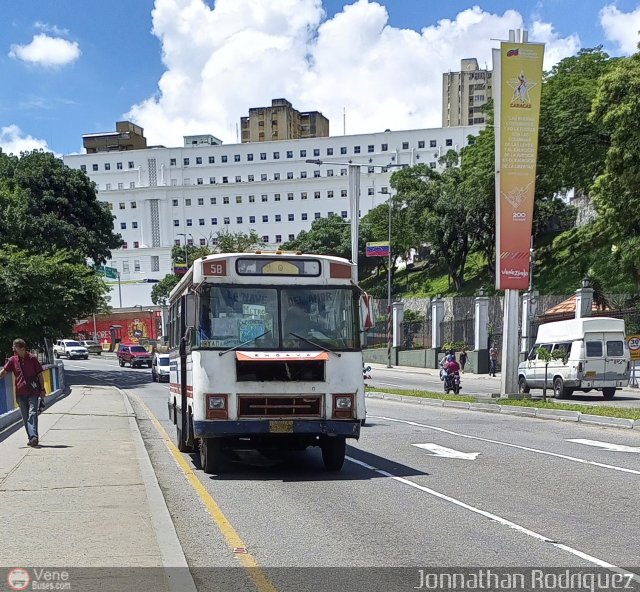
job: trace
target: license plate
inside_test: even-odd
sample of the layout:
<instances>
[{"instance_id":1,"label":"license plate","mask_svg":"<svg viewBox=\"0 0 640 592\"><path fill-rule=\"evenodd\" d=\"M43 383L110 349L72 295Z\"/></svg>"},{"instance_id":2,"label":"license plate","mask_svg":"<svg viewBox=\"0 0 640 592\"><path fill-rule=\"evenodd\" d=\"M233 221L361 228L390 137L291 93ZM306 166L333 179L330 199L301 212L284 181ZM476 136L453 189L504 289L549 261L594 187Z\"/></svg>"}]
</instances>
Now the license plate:
<instances>
[{"instance_id":1,"label":"license plate","mask_svg":"<svg viewBox=\"0 0 640 592\"><path fill-rule=\"evenodd\" d=\"M269 420L269 433L293 433L293 420Z\"/></svg>"},{"instance_id":2,"label":"license plate","mask_svg":"<svg viewBox=\"0 0 640 592\"><path fill-rule=\"evenodd\" d=\"M595 371L589 371L585 373L585 376L591 378L595 378L597 374L597 372Z\"/></svg>"}]
</instances>

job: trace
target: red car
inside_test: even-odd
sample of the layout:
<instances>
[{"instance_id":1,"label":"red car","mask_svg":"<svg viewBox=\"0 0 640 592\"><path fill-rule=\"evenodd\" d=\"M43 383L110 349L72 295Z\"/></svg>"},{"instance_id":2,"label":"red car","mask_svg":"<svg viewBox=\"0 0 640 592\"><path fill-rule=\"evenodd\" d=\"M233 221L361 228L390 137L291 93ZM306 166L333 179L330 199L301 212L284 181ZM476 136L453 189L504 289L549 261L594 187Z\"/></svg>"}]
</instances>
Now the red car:
<instances>
[{"instance_id":1,"label":"red car","mask_svg":"<svg viewBox=\"0 0 640 592\"><path fill-rule=\"evenodd\" d=\"M120 367L124 367L127 362L132 368L137 366L139 367L146 366L151 369L152 363L152 356L143 346L137 345L120 345L120 346L117 352L117 356Z\"/></svg>"}]
</instances>

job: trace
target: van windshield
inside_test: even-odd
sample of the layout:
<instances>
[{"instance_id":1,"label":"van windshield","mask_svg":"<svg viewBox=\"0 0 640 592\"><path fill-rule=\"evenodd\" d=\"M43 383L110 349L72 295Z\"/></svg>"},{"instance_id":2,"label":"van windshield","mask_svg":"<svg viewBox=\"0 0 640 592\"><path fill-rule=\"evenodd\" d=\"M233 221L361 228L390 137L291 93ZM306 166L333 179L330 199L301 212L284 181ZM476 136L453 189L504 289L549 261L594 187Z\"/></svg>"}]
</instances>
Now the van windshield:
<instances>
[{"instance_id":1,"label":"van windshield","mask_svg":"<svg viewBox=\"0 0 640 592\"><path fill-rule=\"evenodd\" d=\"M170 364L170 359L168 358L158 358L158 365L163 366L169 366Z\"/></svg>"}]
</instances>

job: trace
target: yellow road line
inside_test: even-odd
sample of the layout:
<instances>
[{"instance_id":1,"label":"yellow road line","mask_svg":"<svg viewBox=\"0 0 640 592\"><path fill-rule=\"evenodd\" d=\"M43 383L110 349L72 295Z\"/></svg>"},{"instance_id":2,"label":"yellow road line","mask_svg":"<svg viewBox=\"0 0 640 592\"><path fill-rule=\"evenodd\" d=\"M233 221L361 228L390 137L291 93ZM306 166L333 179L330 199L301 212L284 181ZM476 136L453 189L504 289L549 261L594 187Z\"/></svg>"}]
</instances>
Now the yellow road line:
<instances>
[{"instance_id":1,"label":"yellow road line","mask_svg":"<svg viewBox=\"0 0 640 592\"><path fill-rule=\"evenodd\" d=\"M137 395L133 395L152 421L181 470L192 487L198 495L221 533L230 549L234 551L234 555L247 570L249 576L253 581L260 592L277 592L277 588L271 583L252 555L248 552L237 553L237 549L246 549L246 546L237 532L225 516L218 505L198 478L189 464L177 448L164 428L149 408Z\"/></svg>"}]
</instances>

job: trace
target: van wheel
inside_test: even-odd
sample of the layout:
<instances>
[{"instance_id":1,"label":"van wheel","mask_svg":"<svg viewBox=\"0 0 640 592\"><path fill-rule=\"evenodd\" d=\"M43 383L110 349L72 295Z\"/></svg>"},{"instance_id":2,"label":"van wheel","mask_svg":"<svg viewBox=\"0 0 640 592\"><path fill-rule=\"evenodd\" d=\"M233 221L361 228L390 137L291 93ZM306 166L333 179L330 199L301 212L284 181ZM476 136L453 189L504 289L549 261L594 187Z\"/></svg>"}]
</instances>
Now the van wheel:
<instances>
[{"instance_id":1,"label":"van wheel","mask_svg":"<svg viewBox=\"0 0 640 592\"><path fill-rule=\"evenodd\" d=\"M554 397L558 399L566 399L571 397L572 393L570 389L565 388L562 378L556 377L553 382Z\"/></svg>"},{"instance_id":2,"label":"van wheel","mask_svg":"<svg viewBox=\"0 0 640 592\"><path fill-rule=\"evenodd\" d=\"M616 387L608 387L602 389L604 400L609 400L613 399L616 391Z\"/></svg>"},{"instance_id":3,"label":"van wheel","mask_svg":"<svg viewBox=\"0 0 640 592\"><path fill-rule=\"evenodd\" d=\"M530 393L530 389L524 376L520 376L518 382L518 389L520 394L526 394Z\"/></svg>"},{"instance_id":4,"label":"van wheel","mask_svg":"<svg viewBox=\"0 0 640 592\"><path fill-rule=\"evenodd\" d=\"M203 471L208 474L220 472L222 461L222 451L220 439L214 438L202 438L200 441L200 463Z\"/></svg>"}]
</instances>

